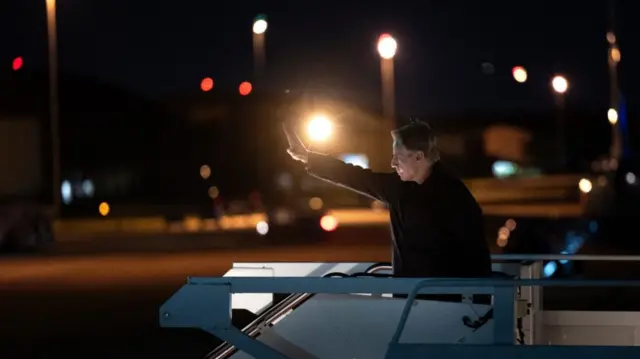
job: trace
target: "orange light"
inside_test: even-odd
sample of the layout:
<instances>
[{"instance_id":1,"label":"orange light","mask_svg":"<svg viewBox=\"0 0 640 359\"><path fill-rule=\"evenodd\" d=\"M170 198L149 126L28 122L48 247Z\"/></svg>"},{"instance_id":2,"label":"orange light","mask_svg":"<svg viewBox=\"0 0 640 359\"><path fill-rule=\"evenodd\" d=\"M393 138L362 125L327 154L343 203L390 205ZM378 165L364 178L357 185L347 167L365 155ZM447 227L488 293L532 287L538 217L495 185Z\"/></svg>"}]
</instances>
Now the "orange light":
<instances>
[{"instance_id":1,"label":"orange light","mask_svg":"<svg viewBox=\"0 0 640 359\"><path fill-rule=\"evenodd\" d=\"M334 231L338 226L338 222L336 218L334 216L328 215L324 215L320 220L320 225L322 229L328 232Z\"/></svg>"},{"instance_id":2,"label":"orange light","mask_svg":"<svg viewBox=\"0 0 640 359\"><path fill-rule=\"evenodd\" d=\"M214 85L214 81L210 77L206 77L201 81L201 85L200 86L202 90L202 91L206 92L211 90L212 89Z\"/></svg>"},{"instance_id":3,"label":"orange light","mask_svg":"<svg viewBox=\"0 0 640 359\"><path fill-rule=\"evenodd\" d=\"M245 82L247 81L243 82L242 82L239 87L239 93L243 96L249 95L251 93L252 89L252 84L249 82Z\"/></svg>"},{"instance_id":4,"label":"orange light","mask_svg":"<svg viewBox=\"0 0 640 359\"><path fill-rule=\"evenodd\" d=\"M14 71L17 71L21 69L24 63L23 58L21 57L17 57L13 60L12 65L12 67Z\"/></svg>"}]
</instances>

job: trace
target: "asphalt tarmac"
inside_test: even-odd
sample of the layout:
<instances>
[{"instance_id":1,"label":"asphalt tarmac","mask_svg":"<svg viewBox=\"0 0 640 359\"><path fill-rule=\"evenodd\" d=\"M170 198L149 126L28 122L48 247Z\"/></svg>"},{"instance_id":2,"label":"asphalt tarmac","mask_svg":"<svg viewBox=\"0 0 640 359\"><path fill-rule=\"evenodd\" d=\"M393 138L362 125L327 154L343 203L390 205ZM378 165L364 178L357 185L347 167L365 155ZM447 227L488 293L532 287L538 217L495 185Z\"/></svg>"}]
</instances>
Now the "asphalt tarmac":
<instances>
[{"instance_id":1,"label":"asphalt tarmac","mask_svg":"<svg viewBox=\"0 0 640 359\"><path fill-rule=\"evenodd\" d=\"M251 235L237 235L242 241L232 236L176 236L145 238L118 238L59 244L42 254L0 257L0 358L141 358L201 358L219 343L214 337L199 331L164 329L158 327L158 307L184 283L187 275L220 276L236 261L389 261L390 251L387 228L339 230L323 237L319 243L297 240L274 242ZM590 293L588 301L579 289L546 292L545 305L547 309L563 309L640 310L640 294L626 289L609 289ZM640 269L607 264L589 269L590 273L599 273L605 268L626 278L640 275Z\"/></svg>"}]
</instances>

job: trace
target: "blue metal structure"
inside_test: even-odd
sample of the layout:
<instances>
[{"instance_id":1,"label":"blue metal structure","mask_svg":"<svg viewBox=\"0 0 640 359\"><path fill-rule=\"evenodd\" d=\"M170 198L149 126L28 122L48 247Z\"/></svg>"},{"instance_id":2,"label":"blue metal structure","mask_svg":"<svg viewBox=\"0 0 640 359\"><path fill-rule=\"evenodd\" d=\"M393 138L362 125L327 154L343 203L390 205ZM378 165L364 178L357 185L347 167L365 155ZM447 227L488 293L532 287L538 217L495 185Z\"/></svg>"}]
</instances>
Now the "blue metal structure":
<instances>
[{"instance_id":1,"label":"blue metal structure","mask_svg":"<svg viewBox=\"0 0 640 359\"><path fill-rule=\"evenodd\" d=\"M291 358L379 358L398 359L423 357L436 358L506 358L510 357L533 358L544 356L548 359L575 356L582 358L600 358L608 356L618 359L640 358L640 346L588 346L524 345L517 340L517 323L528 314L528 305L520 300L520 291L524 288L556 286L569 287L640 287L640 281L603 281L516 279L435 279L372 277L368 276L335 278L325 277L268 277L193 277L160 308L160 325L169 328L200 328L227 342L242 352L225 351L217 357L280 359ZM232 298L233 293L301 293L320 296L300 306L287 310L293 315L265 324L290 334L290 343L273 333L263 340L250 335L233 326L231 322ZM464 312L469 312L469 303L450 303L416 300L417 294L460 294L467 298L473 295L483 294L492 296L492 305L478 305L484 310L493 309L493 317L486 325L471 330L459 324ZM407 299L379 297L385 293L408 294ZM340 343L341 337L348 337L345 343ZM461 330L466 331L460 340ZM358 326L358 320L366 323ZM429 318L438 318L432 323ZM332 326L332 321L341 322ZM565 258L572 256L554 256Z\"/></svg>"}]
</instances>

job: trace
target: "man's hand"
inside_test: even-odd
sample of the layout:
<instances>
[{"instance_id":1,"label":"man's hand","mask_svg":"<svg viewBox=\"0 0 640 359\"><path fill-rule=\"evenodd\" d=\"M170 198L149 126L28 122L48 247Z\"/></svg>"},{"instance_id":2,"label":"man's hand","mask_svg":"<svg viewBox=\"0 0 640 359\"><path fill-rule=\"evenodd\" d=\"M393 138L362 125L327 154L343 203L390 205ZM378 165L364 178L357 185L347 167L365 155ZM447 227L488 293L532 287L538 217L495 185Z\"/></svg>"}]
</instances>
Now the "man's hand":
<instances>
[{"instance_id":1,"label":"man's hand","mask_svg":"<svg viewBox=\"0 0 640 359\"><path fill-rule=\"evenodd\" d=\"M292 158L296 160L301 162L306 163L308 159L308 151L298 136L283 122L283 129L288 141L289 147L287 151Z\"/></svg>"}]
</instances>

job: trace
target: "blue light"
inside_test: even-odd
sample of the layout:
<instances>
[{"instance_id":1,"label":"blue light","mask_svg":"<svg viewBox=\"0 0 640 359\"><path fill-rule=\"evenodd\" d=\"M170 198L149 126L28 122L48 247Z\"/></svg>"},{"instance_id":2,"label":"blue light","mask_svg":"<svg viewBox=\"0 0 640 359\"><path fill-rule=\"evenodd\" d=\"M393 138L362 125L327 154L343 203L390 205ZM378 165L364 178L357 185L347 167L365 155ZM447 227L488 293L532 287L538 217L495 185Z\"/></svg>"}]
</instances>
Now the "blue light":
<instances>
[{"instance_id":1,"label":"blue light","mask_svg":"<svg viewBox=\"0 0 640 359\"><path fill-rule=\"evenodd\" d=\"M564 255L568 255L569 253L569 252L565 250L566 251L561 251L560 254ZM567 264L568 262L568 260L560 260L559 262L562 264Z\"/></svg>"},{"instance_id":2,"label":"blue light","mask_svg":"<svg viewBox=\"0 0 640 359\"><path fill-rule=\"evenodd\" d=\"M589 224L589 229L594 235L597 232L598 228L599 227L597 222L595 221L591 221Z\"/></svg>"},{"instance_id":3,"label":"blue light","mask_svg":"<svg viewBox=\"0 0 640 359\"><path fill-rule=\"evenodd\" d=\"M546 277L550 277L554 274L558 267L557 263L555 261L551 261L546 264L543 270L545 278Z\"/></svg>"}]
</instances>

